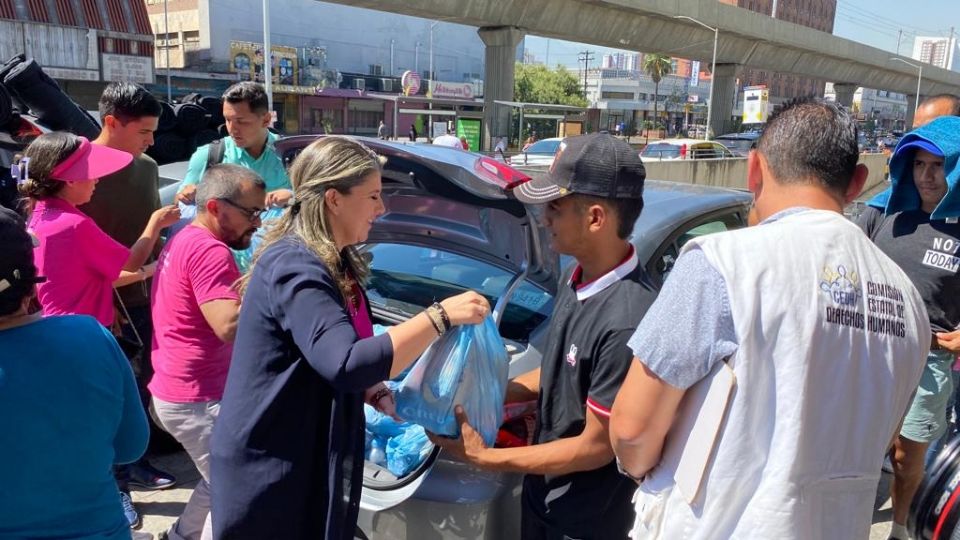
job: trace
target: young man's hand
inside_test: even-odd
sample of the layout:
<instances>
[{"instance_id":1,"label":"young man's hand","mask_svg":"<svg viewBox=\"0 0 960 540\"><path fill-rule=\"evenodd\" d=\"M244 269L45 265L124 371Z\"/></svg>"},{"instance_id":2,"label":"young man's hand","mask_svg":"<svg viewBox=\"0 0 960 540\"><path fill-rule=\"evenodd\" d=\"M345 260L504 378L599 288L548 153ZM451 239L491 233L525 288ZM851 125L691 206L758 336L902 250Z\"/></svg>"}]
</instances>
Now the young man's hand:
<instances>
[{"instance_id":1,"label":"young man's hand","mask_svg":"<svg viewBox=\"0 0 960 540\"><path fill-rule=\"evenodd\" d=\"M183 187L177 194L175 198L175 203L194 204L196 191L196 184L191 184Z\"/></svg>"},{"instance_id":2,"label":"young man's hand","mask_svg":"<svg viewBox=\"0 0 960 540\"><path fill-rule=\"evenodd\" d=\"M265 205L267 208L274 207L282 207L286 206L293 196L293 192L288 189L280 189L270 192L266 196Z\"/></svg>"},{"instance_id":3,"label":"young man's hand","mask_svg":"<svg viewBox=\"0 0 960 540\"><path fill-rule=\"evenodd\" d=\"M461 406L457 405L455 409L456 418L460 427L461 437L456 439L441 436L428 432L427 434L431 442L464 461L475 464L481 465L482 456L488 448L480 435L469 423L465 412Z\"/></svg>"},{"instance_id":4,"label":"young man's hand","mask_svg":"<svg viewBox=\"0 0 960 540\"><path fill-rule=\"evenodd\" d=\"M952 353L960 353L960 330L955 330L951 332L939 332L934 335L936 335L938 344L944 349Z\"/></svg>"}]
</instances>

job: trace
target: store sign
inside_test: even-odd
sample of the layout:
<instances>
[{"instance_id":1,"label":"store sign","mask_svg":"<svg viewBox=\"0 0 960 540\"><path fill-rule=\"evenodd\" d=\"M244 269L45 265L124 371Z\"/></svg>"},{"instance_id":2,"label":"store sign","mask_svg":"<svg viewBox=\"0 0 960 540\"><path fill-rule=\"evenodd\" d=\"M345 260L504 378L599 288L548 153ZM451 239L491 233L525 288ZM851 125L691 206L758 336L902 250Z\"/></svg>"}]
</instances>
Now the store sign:
<instances>
[{"instance_id":1,"label":"store sign","mask_svg":"<svg viewBox=\"0 0 960 540\"><path fill-rule=\"evenodd\" d=\"M100 80L100 73L96 70L68 68L48 67L44 66L43 70L46 74L55 79L67 80L96 81Z\"/></svg>"},{"instance_id":2,"label":"store sign","mask_svg":"<svg viewBox=\"0 0 960 540\"><path fill-rule=\"evenodd\" d=\"M457 118L456 123L456 135L459 137L465 137L467 141L470 151L478 152L480 149L481 127L481 120L477 119Z\"/></svg>"},{"instance_id":3,"label":"store sign","mask_svg":"<svg viewBox=\"0 0 960 540\"><path fill-rule=\"evenodd\" d=\"M437 98L446 98L473 99L475 94L473 83L457 83L437 81L430 81L430 97Z\"/></svg>"},{"instance_id":4,"label":"store sign","mask_svg":"<svg viewBox=\"0 0 960 540\"><path fill-rule=\"evenodd\" d=\"M417 94L419 92L421 84L421 78L416 72L408 70L403 73L401 79L401 83L404 95L408 96Z\"/></svg>"},{"instance_id":5,"label":"store sign","mask_svg":"<svg viewBox=\"0 0 960 540\"><path fill-rule=\"evenodd\" d=\"M766 123L768 115L769 92L767 86L749 86L744 88L744 102L742 116L742 124Z\"/></svg>"},{"instance_id":6,"label":"store sign","mask_svg":"<svg viewBox=\"0 0 960 540\"><path fill-rule=\"evenodd\" d=\"M155 81L152 57L147 57L102 53L101 58L101 65L104 81L124 81L145 84L153 84Z\"/></svg>"},{"instance_id":7,"label":"store sign","mask_svg":"<svg viewBox=\"0 0 960 540\"><path fill-rule=\"evenodd\" d=\"M261 43L237 41L230 41L230 71L239 74L240 80L250 80L263 83L265 79L263 75L264 63L263 47ZM296 48L276 45L271 45L271 56L272 82L276 84L294 86L299 85L298 53Z\"/></svg>"}]
</instances>

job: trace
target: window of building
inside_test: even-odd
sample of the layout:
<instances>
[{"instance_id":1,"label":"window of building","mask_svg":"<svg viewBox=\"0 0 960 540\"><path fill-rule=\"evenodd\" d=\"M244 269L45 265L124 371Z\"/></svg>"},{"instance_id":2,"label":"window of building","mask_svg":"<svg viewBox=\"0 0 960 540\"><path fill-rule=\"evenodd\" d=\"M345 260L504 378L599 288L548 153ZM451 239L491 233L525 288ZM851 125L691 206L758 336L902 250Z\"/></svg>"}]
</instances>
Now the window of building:
<instances>
[{"instance_id":1,"label":"window of building","mask_svg":"<svg viewBox=\"0 0 960 540\"><path fill-rule=\"evenodd\" d=\"M194 30L190 31L184 31L183 34L184 47L188 50L195 50L199 49L200 45L200 37L199 30Z\"/></svg>"},{"instance_id":2,"label":"window of building","mask_svg":"<svg viewBox=\"0 0 960 540\"><path fill-rule=\"evenodd\" d=\"M634 99L634 93L630 92L602 91L601 96L602 99L623 99L630 100Z\"/></svg>"},{"instance_id":3,"label":"window of building","mask_svg":"<svg viewBox=\"0 0 960 540\"><path fill-rule=\"evenodd\" d=\"M307 127L314 133L322 133L326 130L330 130L330 132L341 132L343 125L343 113L342 109L330 109L312 108L310 112L310 126Z\"/></svg>"}]
</instances>

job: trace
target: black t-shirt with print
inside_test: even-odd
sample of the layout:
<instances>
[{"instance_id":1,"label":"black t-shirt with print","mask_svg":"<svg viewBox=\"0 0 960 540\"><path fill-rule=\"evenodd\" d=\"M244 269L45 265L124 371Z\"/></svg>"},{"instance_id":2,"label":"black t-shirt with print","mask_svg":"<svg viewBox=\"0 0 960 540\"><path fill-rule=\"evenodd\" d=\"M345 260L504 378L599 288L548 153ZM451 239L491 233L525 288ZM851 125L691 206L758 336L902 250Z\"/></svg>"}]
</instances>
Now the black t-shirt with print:
<instances>
[{"instance_id":1,"label":"black t-shirt with print","mask_svg":"<svg viewBox=\"0 0 960 540\"><path fill-rule=\"evenodd\" d=\"M883 252L899 265L912 281L924 300L933 331L952 331L960 325L960 255L960 224L939 220L931 220L929 214L920 210L905 211L886 216L877 208L867 207L856 222Z\"/></svg>"},{"instance_id":2,"label":"black t-shirt with print","mask_svg":"<svg viewBox=\"0 0 960 540\"><path fill-rule=\"evenodd\" d=\"M656 296L655 288L634 254L619 266L594 282L577 286L579 268L566 272L556 297L542 364L535 443L539 444L579 435L584 430L588 407L598 415L607 416L632 360L632 353L627 342ZM619 474L613 461L599 469L559 476L526 475L523 496L525 511L549 526L576 538L594 538L600 522L630 524L633 518L630 500L636 487L632 481Z\"/></svg>"}]
</instances>

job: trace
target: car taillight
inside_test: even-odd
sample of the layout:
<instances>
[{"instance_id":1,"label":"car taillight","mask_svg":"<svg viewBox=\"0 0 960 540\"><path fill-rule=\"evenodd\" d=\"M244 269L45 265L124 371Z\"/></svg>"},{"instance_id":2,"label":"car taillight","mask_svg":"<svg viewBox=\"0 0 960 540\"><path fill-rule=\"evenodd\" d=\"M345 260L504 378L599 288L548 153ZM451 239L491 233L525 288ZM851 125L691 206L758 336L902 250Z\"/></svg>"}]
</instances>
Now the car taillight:
<instances>
[{"instance_id":1,"label":"car taillight","mask_svg":"<svg viewBox=\"0 0 960 540\"><path fill-rule=\"evenodd\" d=\"M475 163L475 172L482 178L499 186L505 190L510 190L532 179L530 177L505 164L486 156L480 156Z\"/></svg>"}]
</instances>

